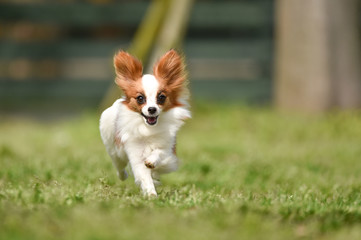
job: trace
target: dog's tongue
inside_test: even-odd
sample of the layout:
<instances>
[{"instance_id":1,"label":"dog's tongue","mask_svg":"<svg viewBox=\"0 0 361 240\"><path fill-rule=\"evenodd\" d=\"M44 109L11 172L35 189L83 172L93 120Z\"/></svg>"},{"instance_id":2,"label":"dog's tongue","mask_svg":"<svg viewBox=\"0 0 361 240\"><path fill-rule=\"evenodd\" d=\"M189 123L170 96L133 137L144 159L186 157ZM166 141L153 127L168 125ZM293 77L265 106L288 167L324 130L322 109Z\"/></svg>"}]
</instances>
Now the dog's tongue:
<instances>
[{"instance_id":1,"label":"dog's tongue","mask_svg":"<svg viewBox=\"0 0 361 240\"><path fill-rule=\"evenodd\" d=\"M157 118L155 117L148 117L147 119L149 124L152 124L156 123Z\"/></svg>"}]
</instances>

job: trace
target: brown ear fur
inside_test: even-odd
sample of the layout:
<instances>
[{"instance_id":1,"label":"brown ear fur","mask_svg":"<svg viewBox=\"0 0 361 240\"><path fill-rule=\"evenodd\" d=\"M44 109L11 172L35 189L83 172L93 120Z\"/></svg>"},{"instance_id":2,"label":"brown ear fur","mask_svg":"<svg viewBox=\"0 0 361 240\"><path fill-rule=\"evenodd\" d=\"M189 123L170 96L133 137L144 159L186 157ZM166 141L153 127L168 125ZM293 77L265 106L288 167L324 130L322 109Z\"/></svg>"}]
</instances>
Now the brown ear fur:
<instances>
[{"instance_id":1,"label":"brown ear fur","mask_svg":"<svg viewBox=\"0 0 361 240\"><path fill-rule=\"evenodd\" d=\"M161 81L165 81L166 85L167 85L174 90L178 90L178 91L182 89L187 78L185 69L185 65L181 56L174 50L170 50L165 54L161 58L154 66L153 70L156 78Z\"/></svg>"},{"instance_id":2,"label":"brown ear fur","mask_svg":"<svg viewBox=\"0 0 361 240\"><path fill-rule=\"evenodd\" d=\"M126 52L124 51L119 51L114 57L114 64L116 75L115 83L124 91L130 85L132 85L134 81L136 81L142 77L142 73L143 69L141 62L137 59Z\"/></svg>"}]
</instances>

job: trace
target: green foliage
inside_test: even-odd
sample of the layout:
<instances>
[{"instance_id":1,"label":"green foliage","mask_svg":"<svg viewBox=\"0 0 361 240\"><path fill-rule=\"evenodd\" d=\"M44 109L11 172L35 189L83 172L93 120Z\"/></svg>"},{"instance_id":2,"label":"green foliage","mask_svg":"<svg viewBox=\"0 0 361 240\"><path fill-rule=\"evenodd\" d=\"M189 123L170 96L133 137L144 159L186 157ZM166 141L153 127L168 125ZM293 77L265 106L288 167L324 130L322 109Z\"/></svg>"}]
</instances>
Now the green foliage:
<instances>
[{"instance_id":1,"label":"green foliage","mask_svg":"<svg viewBox=\"0 0 361 240\"><path fill-rule=\"evenodd\" d=\"M177 151L182 163L179 171L162 177L163 186L158 187L159 197L153 200L142 197L132 178L124 182L119 181L99 137L97 114L90 113L75 119L54 123L42 123L22 120L2 121L0 127L0 239L284 239L307 238L330 239L361 239L361 166L359 162L361 154L361 112L334 113L322 116L300 116L277 113L267 108L218 105L214 104L197 104L192 118L179 133Z\"/></svg>"}]
</instances>

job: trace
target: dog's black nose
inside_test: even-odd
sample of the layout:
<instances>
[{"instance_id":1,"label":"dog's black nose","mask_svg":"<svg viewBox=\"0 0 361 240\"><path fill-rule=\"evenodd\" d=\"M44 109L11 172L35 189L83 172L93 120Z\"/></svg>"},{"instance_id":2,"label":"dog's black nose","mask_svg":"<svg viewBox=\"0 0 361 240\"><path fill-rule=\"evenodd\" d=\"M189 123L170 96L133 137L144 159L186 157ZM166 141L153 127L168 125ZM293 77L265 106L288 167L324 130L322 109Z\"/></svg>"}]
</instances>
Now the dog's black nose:
<instances>
[{"instance_id":1,"label":"dog's black nose","mask_svg":"<svg viewBox=\"0 0 361 240\"><path fill-rule=\"evenodd\" d=\"M148 110L149 114L153 114L158 110L154 107L149 107Z\"/></svg>"}]
</instances>

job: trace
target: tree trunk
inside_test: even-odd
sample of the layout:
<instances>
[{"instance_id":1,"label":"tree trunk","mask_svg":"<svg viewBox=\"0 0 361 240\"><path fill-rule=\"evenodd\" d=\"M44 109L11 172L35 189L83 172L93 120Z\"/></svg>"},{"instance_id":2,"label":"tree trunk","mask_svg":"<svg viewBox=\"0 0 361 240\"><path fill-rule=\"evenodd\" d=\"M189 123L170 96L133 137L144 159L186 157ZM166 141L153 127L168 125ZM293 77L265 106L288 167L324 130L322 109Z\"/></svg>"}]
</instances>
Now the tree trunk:
<instances>
[{"instance_id":1,"label":"tree trunk","mask_svg":"<svg viewBox=\"0 0 361 240\"><path fill-rule=\"evenodd\" d=\"M345 108L358 108L361 104L360 92L361 88L361 66L360 37L359 33L360 23L359 0L278 0L276 18L276 40L275 101L278 109L308 112L322 112L336 107Z\"/></svg>"},{"instance_id":2,"label":"tree trunk","mask_svg":"<svg viewBox=\"0 0 361 240\"><path fill-rule=\"evenodd\" d=\"M330 31L330 50L332 54L331 71L335 89L334 104L338 107L345 109L352 109L360 107L361 97L361 40L360 36L361 20L360 1L356 0L329 0L330 23L331 24Z\"/></svg>"}]
</instances>

